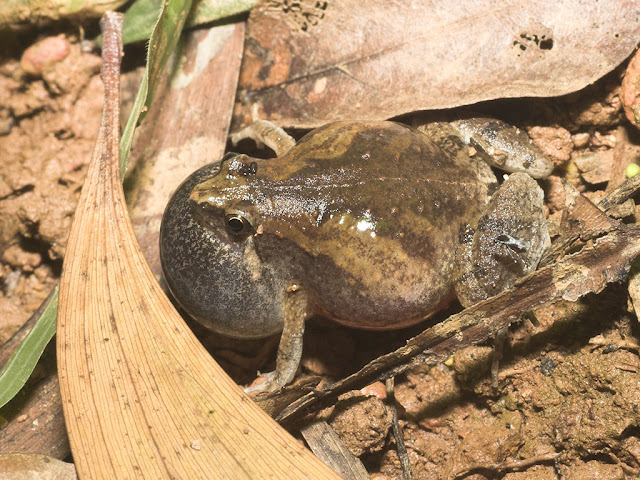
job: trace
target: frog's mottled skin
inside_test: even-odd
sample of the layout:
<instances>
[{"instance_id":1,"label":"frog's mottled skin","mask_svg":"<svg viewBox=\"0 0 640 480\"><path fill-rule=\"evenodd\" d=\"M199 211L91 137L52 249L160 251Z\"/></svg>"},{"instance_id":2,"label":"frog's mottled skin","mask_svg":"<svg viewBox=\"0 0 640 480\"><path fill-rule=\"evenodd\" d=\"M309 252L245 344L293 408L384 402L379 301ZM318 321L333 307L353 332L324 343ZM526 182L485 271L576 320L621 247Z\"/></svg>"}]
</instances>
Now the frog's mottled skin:
<instances>
[{"instance_id":1,"label":"frog's mottled skin","mask_svg":"<svg viewBox=\"0 0 640 480\"><path fill-rule=\"evenodd\" d=\"M425 133L393 122L338 122L313 130L296 145L283 131L262 120L248 135L270 142L280 153L276 159L262 160L230 153L220 162L199 169L179 187L166 209L161 229L160 253L167 282L176 299L189 314L213 330L233 337L262 337L283 331L278 353L276 371L264 376L268 380L251 391L273 391L292 380L301 358L304 320L316 312L348 326L376 330L394 329L420 322L452 299L454 288L463 305L474 303L511 285L517 277L534 269L548 241L541 188L523 172L512 175L497 191L486 209L490 191L498 187L491 169L470 159L464 143L446 125L426 127ZM499 162L511 170L534 169L540 176L551 170L551 163L536 152L524 155L517 149L498 148ZM481 149L496 136L483 129L476 144ZM502 142L512 137L505 125L498 136Z\"/></svg>"},{"instance_id":2,"label":"frog's mottled skin","mask_svg":"<svg viewBox=\"0 0 640 480\"><path fill-rule=\"evenodd\" d=\"M487 200L487 186L458 165L425 135L409 127L391 122L346 122L327 125L311 132L284 156L266 161L240 156L222 163L220 175L215 164L201 168L181 185L167 209L162 226L161 253L168 285L186 311L212 329L236 337L262 337L282 329L284 301L292 284L307 295L309 309L349 326L377 330L398 328L419 322L452 298L452 268L456 246L466 222L477 217ZM225 214L241 213L254 227L249 233L237 236L226 230Z\"/></svg>"}]
</instances>

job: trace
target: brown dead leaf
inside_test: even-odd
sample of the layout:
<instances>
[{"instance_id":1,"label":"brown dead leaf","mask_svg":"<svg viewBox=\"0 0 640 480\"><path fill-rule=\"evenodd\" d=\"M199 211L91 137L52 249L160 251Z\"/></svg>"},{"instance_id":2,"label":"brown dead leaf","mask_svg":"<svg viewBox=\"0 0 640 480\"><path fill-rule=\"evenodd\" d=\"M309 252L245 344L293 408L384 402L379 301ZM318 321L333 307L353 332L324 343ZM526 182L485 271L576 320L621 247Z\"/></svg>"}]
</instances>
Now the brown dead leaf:
<instances>
[{"instance_id":1,"label":"brown dead leaf","mask_svg":"<svg viewBox=\"0 0 640 480\"><path fill-rule=\"evenodd\" d=\"M57 355L61 397L71 449L79 476L84 479L202 479L206 478L245 479L281 478L337 480L338 476L323 464L253 403L224 372L197 340L158 285L135 239L132 224L127 214L119 171L119 71L122 48L122 15L108 11L101 22L103 36L101 77L105 86L105 102L100 130L71 230L61 279L57 321Z\"/></svg>"},{"instance_id":2,"label":"brown dead leaf","mask_svg":"<svg viewBox=\"0 0 640 480\"><path fill-rule=\"evenodd\" d=\"M640 127L640 49L632 58L626 70L625 76L622 83L622 88L621 95L626 117L635 127Z\"/></svg>"},{"instance_id":3,"label":"brown dead leaf","mask_svg":"<svg viewBox=\"0 0 640 480\"><path fill-rule=\"evenodd\" d=\"M607 0L592 2L546 0L502 2L478 1L472 2L426 1L351 0L333 1L302 0L293 4L283 0L268 0L259 4L251 14L240 82L234 129L251 122L251 108L256 102L263 111L262 117L288 127L315 127L334 120L379 120L418 110L453 107L496 98L531 96L543 97L561 95L581 89L610 71L630 55L640 39L640 3L633 0Z\"/></svg>"}]
</instances>

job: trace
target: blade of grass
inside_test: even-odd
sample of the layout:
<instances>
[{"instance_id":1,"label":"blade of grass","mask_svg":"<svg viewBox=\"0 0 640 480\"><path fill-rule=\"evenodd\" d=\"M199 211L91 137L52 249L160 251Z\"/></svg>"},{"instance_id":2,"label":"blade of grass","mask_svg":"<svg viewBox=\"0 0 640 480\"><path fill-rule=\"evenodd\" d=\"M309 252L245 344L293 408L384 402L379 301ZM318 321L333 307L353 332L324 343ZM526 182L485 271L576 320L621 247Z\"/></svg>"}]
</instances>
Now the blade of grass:
<instances>
[{"instance_id":1,"label":"blade of grass","mask_svg":"<svg viewBox=\"0 0 640 480\"><path fill-rule=\"evenodd\" d=\"M157 21L159 11L165 0L136 0L127 10L124 17L123 36L124 44L145 40L149 38ZM191 27L211 22L249 11L253 6L256 0L201 0L195 2L186 21L186 25Z\"/></svg>"},{"instance_id":2,"label":"blade of grass","mask_svg":"<svg viewBox=\"0 0 640 480\"><path fill-rule=\"evenodd\" d=\"M132 143L135 129L150 107L164 67L179 38L191 6L191 0L169 0L164 2L150 39L145 73L138 92L133 109L120 142L120 165L122 174L126 169L126 162ZM33 328L16 350L0 372L0 408L10 401L24 386L40 358L46 346L55 335L58 295L58 286L46 309Z\"/></svg>"},{"instance_id":3,"label":"blade of grass","mask_svg":"<svg viewBox=\"0 0 640 480\"><path fill-rule=\"evenodd\" d=\"M131 148L136 127L146 114L152 103L163 70L178 41L191 7L191 0L170 0L164 3L154 30L150 38L145 72L130 115L120 141L120 164L121 176L124 177L129 152Z\"/></svg>"},{"instance_id":4,"label":"blade of grass","mask_svg":"<svg viewBox=\"0 0 640 480\"><path fill-rule=\"evenodd\" d=\"M56 329L57 304L58 300L58 286L55 286L53 295L46 308L37 322L21 343L0 372L0 408L8 403L22 388L35 368L45 348L55 333Z\"/></svg>"}]
</instances>

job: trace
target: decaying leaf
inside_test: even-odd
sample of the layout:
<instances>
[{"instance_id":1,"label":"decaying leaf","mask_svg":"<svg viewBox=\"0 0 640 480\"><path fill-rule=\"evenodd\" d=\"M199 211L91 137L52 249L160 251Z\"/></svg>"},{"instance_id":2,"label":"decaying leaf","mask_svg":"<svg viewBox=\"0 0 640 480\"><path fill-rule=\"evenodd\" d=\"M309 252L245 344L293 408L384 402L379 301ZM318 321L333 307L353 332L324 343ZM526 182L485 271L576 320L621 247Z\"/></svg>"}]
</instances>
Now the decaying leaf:
<instances>
[{"instance_id":1,"label":"decaying leaf","mask_svg":"<svg viewBox=\"0 0 640 480\"><path fill-rule=\"evenodd\" d=\"M297 2L294 9L287 1L267 0L259 4L251 13L239 95L240 107L235 118L234 130L251 121L251 108L256 102L263 111L262 117L289 127L315 127L331 121L354 119L369 120L387 118L418 110L446 108L497 98L532 96L556 96L579 90L609 72L631 54L640 39L640 3L633 0L606 0L595 2L541 0L531 1L491 2L487 0L470 2L428 1L344 0L339 2L308 0Z\"/></svg>"},{"instance_id":2,"label":"decaying leaf","mask_svg":"<svg viewBox=\"0 0 640 480\"><path fill-rule=\"evenodd\" d=\"M622 85L621 97L626 117L635 127L640 127L640 49L634 55L628 65Z\"/></svg>"}]
</instances>

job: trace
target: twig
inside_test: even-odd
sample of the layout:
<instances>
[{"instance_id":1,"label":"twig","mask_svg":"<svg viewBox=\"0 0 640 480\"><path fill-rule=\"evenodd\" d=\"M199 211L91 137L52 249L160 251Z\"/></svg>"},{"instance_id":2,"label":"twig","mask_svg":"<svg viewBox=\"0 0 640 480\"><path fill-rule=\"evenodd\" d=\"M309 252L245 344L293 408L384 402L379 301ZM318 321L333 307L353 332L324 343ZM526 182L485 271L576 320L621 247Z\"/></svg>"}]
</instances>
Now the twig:
<instances>
[{"instance_id":1,"label":"twig","mask_svg":"<svg viewBox=\"0 0 640 480\"><path fill-rule=\"evenodd\" d=\"M548 462L556 460L560 455L560 453L551 453L536 456L521 460L490 464L474 464L454 474L451 478L453 480L467 476L470 472L481 470L485 471L500 472L517 470L521 470L536 464Z\"/></svg>"},{"instance_id":2,"label":"twig","mask_svg":"<svg viewBox=\"0 0 640 480\"><path fill-rule=\"evenodd\" d=\"M607 340L600 335L594 337L589 340L589 344L591 345L608 347L611 346L621 349L634 350L632 351L640 352L640 346L638 343L627 340L616 340L618 341Z\"/></svg>"},{"instance_id":3,"label":"twig","mask_svg":"<svg viewBox=\"0 0 640 480\"><path fill-rule=\"evenodd\" d=\"M390 408L392 413L392 429L397 448L397 453L400 460L403 476L403 480L413 480L413 474L405 443L402 429L399 423L397 409L395 403L394 383L394 378L389 378L386 382L386 386Z\"/></svg>"},{"instance_id":4,"label":"twig","mask_svg":"<svg viewBox=\"0 0 640 480\"><path fill-rule=\"evenodd\" d=\"M608 212L615 207L625 202L640 190L640 175L628 179L603 198L597 205L604 212ZM541 267L548 265L555 260L575 244L581 237L578 233L567 236L562 236L553 242L552 246L543 256L539 263ZM596 237L598 232L593 232L592 238ZM583 238L584 241L589 238Z\"/></svg>"}]
</instances>

